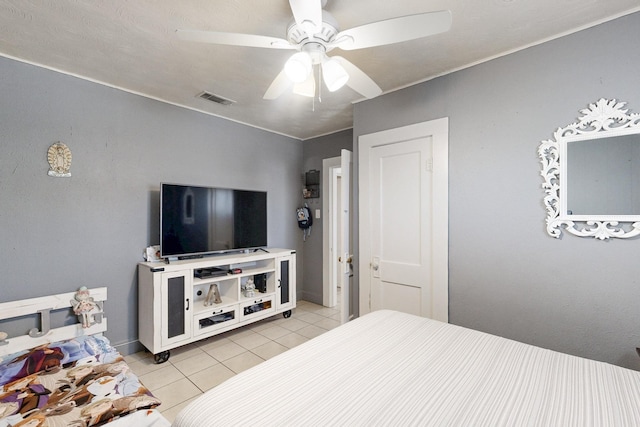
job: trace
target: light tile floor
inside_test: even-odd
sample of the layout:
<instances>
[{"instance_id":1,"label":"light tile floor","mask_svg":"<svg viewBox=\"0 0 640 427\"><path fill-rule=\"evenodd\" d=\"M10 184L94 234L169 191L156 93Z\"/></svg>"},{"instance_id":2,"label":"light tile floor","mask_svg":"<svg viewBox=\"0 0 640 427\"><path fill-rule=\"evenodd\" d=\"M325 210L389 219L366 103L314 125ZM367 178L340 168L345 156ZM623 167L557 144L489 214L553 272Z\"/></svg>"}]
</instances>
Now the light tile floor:
<instances>
[{"instance_id":1,"label":"light tile floor","mask_svg":"<svg viewBox=\"0 0 640 427\"><path fill-rule=\"evenodd\" d=\"M142 382L162 403L159 408L165 417L172 422L179 411L195 398L229 378L268 359L338 326L340 322L340 310L325 307L305 301L298 301L291 317L286 319L280 314L250 325L171 350L171 355L168 361L162 364L155 364L152 354L143 351L125 357L133 372L137 374Z\"/></svg>"}]
</instances>

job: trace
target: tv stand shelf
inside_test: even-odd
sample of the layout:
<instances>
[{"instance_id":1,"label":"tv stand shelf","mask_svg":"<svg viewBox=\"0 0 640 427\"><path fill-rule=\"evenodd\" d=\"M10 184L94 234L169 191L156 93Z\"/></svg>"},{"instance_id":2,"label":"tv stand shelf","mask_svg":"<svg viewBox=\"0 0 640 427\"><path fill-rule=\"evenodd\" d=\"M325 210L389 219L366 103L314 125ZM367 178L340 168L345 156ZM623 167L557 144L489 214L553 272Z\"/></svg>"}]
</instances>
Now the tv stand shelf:
<instances>
[{"instance_id":1,"label":"tv stand shelf","mask_svg":"<svg viewBox=\"0 0 640 427\"><path fill-rule=\"evenodd\" d=\"M157 363L168 361L170 349L231 330L280 313L287 317L291 316L291 311L296 305L295 267L296 261L295 251L284 249L269 249L269 252L237 253L187 260L173 261L167 264L160 262L143 262L138 264L139 310L139 340L155 357ZM241 270L236 274L230 273L199 278L203 269L217 268L224 271ZM250 281L254 283L256 289L251 290Z\"/></svg>"}]
</instances>

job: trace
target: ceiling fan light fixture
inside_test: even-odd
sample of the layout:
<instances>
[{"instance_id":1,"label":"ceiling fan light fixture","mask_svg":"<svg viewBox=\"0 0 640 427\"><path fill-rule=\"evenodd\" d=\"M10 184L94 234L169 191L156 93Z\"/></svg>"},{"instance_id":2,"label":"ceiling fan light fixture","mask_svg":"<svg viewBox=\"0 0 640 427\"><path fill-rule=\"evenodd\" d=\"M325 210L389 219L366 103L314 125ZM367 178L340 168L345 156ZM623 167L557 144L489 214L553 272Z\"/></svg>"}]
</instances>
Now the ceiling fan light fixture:
<instances>
[{"instance_id":1,"label":"ceiling fan light fixture","mask_svg":"<svg viewBox=\"0 0 640 427\"><path fill-rule=\"evenodd\" d=\"M310 56L304 52L297 52L289 58L289 60L285 63L284 70L288 78L295 83L301 83L305 81L312 72L312 62Z\"/></svg>"},{"instance_id":2,"label":"ceiling fan light fixture","mask_svg":"<svg viewBox=\"0 0 640 427\"><path fill-rule=\"evenodd\" d=\"M345 85L349 79L349 75L345 69L337 60L333 59L328 59L322 63L323 81L324 79L325 84L330 92L336 91Z\"/></svg>"}]
</instances>

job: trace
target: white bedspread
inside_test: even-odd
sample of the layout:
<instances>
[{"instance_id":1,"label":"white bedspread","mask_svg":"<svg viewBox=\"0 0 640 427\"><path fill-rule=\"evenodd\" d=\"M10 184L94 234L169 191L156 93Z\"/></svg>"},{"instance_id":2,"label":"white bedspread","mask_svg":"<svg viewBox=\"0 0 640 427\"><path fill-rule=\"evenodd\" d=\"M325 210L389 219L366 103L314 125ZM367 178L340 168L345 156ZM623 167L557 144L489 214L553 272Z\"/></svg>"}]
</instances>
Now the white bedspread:
<instances>
[{"instance_id":1,"label":"white bedspread","mask_svg":"<svg viewBox=\"0 0 640 427\"><path fill-rule=\"evenodd\" d=\"M201 396L180 413L173 425L179 427L275 425L280 426L373 426L377 425L468 426L640 426L640 372L543 349L468 329L402 313L384 310L366 315L288 351L232 378Z\"/></svg>"}]
</instances>

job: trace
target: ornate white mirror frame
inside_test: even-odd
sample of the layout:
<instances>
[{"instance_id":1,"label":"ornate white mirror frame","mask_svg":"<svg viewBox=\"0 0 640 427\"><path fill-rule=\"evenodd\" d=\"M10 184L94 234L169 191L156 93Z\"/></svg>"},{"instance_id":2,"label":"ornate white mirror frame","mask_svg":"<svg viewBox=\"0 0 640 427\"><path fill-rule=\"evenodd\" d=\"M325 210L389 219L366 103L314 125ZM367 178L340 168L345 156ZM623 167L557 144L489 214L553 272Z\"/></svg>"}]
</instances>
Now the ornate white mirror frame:
<instances>
[{"instance_id":1,"label":"ornate white mirror frame","mask_svg":"<svg viewBox=\"0 0 640 427\"><path fill-rule=\"evenodd\" d=\"M586 214L582 212L575 214L567 206L568 187L576 184L567 180L568 147L569 143L607 139L603 144L610 144L613 137L623 137L631 135L639 135L632 141L640 146L640 113L631 114L624 108L626 103L613 100L601 99L579 112L583 115L578 117L578 121L563 128L558 128L554 133L554 140L541 141L538 152L542 165L541 175L544 179L543 187L545 191L544 204L547 212L546 225L547 232L553 237L560 238L563 228L571 234L582 237L594 237L601 240L612 238L630 238L640 235L640 211L629 214ZM607 195L593 191L589 196L594 198L605 200ZM637 192L639 186L635 186Z\"/></svg>"}]
</instances>

